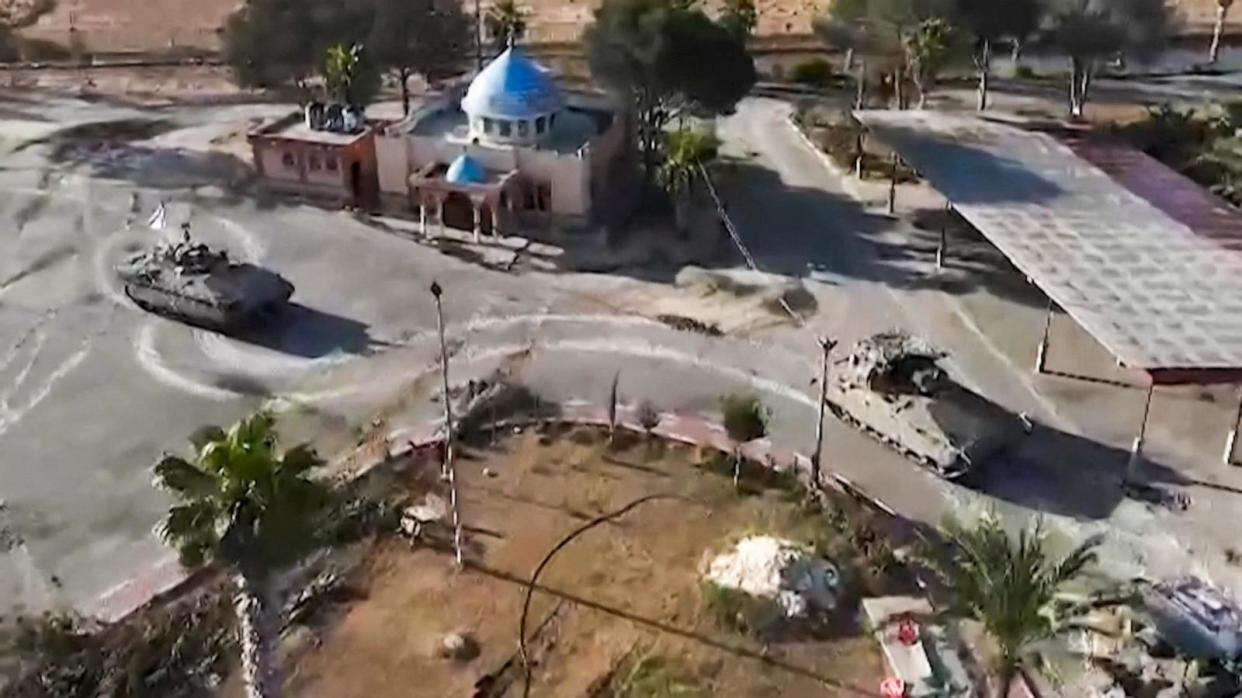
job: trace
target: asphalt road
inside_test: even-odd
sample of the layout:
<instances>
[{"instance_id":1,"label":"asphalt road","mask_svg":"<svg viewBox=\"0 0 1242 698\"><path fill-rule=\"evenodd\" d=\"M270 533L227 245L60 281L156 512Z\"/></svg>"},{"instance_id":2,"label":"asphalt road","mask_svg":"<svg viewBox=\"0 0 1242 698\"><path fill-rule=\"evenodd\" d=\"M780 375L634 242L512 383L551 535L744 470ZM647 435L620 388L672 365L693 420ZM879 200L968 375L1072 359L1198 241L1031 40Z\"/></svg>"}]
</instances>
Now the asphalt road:
<instances>
[{"instance_id":1,"label":"asphalt road","mask_svg":"<svg viewBox=\"0 0 1242 698\"><path fill-rule=\"evenodd\" d=\"M0 113L5 154L0 166L0 368L0 598L29 610L71 606L89 612L108 606L130 576L168 563L171 557L150 532L168 501L151 487L149 466L163 450L180 448L189 432L205 423L227 423L264 404L315 413L308 437L335 423L344 434L436 370L435 315L427 287L433 278L444 286L455 382L486 373L518 352L529 352L521 377L546 398L602 402L617 372L627 402L649 399L663 410L713 415L720 395L743 388L761 393L774 412L773 441L809 452L814 433L815 336L826 333L846 341L895 325L925 333L951 349L963 379L1000 402L1057 425L1058 416L1005 357L961 324L939 293L913 282L927 273L927 254L902 254L903 230L855 203L786 121L787 104L751 99L721 125L726 151L743 159L721 185L746 241L765 270L805 279L816 303L803 328L785 326L721 340L675 331L657 323L610 310L610 299L635 288L658 291L668 283L613 275L494 271L339 213L230 195L219 183L234 174L237 163L196 155L196 148L276 106L148 109L41 97ZM240 257L275 268L296 285L295 306L278 327L243 340L192 329L142 313L123 299L109 270L128 250L149 243L156 233L128 223L133 192L143 213L166 199L172 226L190 219L195 233ZM1037 508L943 483L857 432L831 421L826 434L828 464L864 485L910 517L931 524L951 512L998 505L1018 524ZM1119 503L1104 516L1058 518L1069 539L1098 529L1112 533L1110 556L1121 574L1151 562L1154 549L1166 549L1157 515ZM77 123L126 121L135 135L111 138L109 147L82 150L65 133ZM410 413L434 420L432 379Z\"/></svg>"}]
</instances>

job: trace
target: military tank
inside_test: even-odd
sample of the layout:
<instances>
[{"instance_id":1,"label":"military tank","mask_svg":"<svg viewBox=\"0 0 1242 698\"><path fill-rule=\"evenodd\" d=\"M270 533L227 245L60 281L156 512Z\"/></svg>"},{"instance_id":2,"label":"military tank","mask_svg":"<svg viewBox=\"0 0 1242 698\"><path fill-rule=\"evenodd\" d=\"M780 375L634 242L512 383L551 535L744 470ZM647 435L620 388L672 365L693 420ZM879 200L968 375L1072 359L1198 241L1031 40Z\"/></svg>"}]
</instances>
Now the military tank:
<instances>
[{"instance_id":1,"label":"military tank","mask_svg":"<svg viewBox=\"0 0 1242 698\"><path fill-rule=\"evenodd\" d=\"M294 286L278 274L251 264L232 262L224 250L215 250L190 238L188 231L184 231L182 241L170 244L161 244L133 256L117 267L117 275L123 282L126 295L142 309L198 326L224 332L235 332L277 314L295 290Z\"/></svg>"},{"instance_id":2,"label":"military tank","mask_svg":"<svg viewBox=\"0 0 1242 698\"><path fill-rule=\"evenodd\" d=\"M945 355L921 339L898 332L880 333L859 341L849 354L835 363L828 391L830 401L839 417L949 479L962 478L974 467L1008 449L1028 433L1024 419L957 383L938 363Z\"/></svg>"}]
</instances>

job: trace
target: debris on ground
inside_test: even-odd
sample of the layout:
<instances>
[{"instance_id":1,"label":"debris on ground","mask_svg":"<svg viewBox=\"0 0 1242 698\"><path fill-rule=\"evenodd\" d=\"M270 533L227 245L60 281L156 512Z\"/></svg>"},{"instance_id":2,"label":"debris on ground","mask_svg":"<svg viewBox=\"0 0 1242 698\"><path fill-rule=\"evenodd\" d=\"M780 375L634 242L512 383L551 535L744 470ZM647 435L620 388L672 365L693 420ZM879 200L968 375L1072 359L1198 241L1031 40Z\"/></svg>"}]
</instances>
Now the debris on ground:
<instances>
[{"instance_id":1,"label":"debris on ground","mask_svg":"<svg viewBox=\"0 0 1242 698\"><path fill-rule=\"evenodd\" d=\"M715 323L709 324L689 317L671 314L661 314L657 316L657 320L677 330L684 331L693 332L710 336L722 336L723 333Z\"/></svg>"},{"instance_id":2,"label":"debris on ground","mask_svg":"<svg viewBox=\"0 0 1242 698\"><path fill-rule=\"evenodd\" d=\"M791 541L769 536L750 536L739 541L733 550L717 556L708 566L707 580L721 587L743 592L752 596L774 600L786 619L804 618L833 611L837 607L841 581L838 569L829 561L819 557L811 550Z\"/></svg>"},{"instance_id":3,"label":"debris on ground","mask_svg":"<svg viewBox=\"0 0 1242 698\"><path fill-rule=\"evenodd\" d=\"M447 634L442 640L440 652L442 657L458 661L467 661L478 656L479 648L477 641L468 632L460 631Z\"/></svg>"}]
</instances>

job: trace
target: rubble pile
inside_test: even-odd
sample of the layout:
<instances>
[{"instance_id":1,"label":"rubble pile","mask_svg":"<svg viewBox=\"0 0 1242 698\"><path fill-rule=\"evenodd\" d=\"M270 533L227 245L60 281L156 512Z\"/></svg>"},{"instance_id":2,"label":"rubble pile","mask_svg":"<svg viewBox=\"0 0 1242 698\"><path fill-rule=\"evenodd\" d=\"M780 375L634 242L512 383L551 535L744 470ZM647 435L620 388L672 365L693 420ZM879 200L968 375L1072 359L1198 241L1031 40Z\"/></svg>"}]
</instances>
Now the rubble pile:
<instances>
[{"instance_id":1,"label":"rubble pile","mask_svg":"<svg viewBox=\"0 0 1242 698\"><path fill-rule=\"evenodd\" d=\"M709 581L724 588L740 591L755 597L773 600L780 609L783 616L788 619L805 618L829 612L836 608L840 593L841 580L838 570L830 561L816 556L812 551L791 541L768 536L750 536L739 541L732 551L721 554L711 561L706 576Z\"/></svg>"}]
</instances>

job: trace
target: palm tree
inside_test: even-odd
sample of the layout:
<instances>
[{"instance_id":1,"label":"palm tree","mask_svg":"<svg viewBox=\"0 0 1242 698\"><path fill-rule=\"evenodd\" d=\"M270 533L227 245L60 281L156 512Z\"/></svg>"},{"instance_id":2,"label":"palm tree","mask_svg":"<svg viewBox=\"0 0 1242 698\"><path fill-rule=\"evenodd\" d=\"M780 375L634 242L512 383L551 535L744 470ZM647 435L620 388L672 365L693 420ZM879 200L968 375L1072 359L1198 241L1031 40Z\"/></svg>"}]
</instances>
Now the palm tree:
<instances>
[{"instance_id":1,"label":"palm tree","mask_svg":"<svg viewBox=\"0 0 1242 698\"><path fill-rule=\"evenodd\" d=\"M492 40L497 51L502 51L509 45L523 38L527 27L527 13L524 9L517 5L516 0L498 0L485 14L484 22L488 35Z\"/></svg>"},{"instance_id":2,"label":"palm tree","mask_svg":"<svg viewBox=\"0 0 1242 698\"><path fill-rule=\"evenodd\" d=\"M1089 538L1063 558L1055 561L1051 558L1042 521L1011 538L1004 530L995 513L988 513L971 527L951 520L941 528L948 545L925 560L953 595L949 613L980 621L986 632L996 643L998 652L995 668L999 696L1005 696L1018 671L1023 651L1032 643L1056 635L1073 614L1072 609L1057 601L1059 593L1065 585L1080 575L1085 567L1096 560L1095 548L1099 542L1098 536Z\"/></svg>"},{"instance_id":3,"label":"palm tree","mask_svg":"<svg viewBox=\"0 0 1242 698\"><path fill-rule=\"evenodd\" d=\"M665 135L663 160L657 171L657 179L672 200L676 227L679 231L684 231L688 223L690 197L694 182L700 175L700 168L716 158L720 141L710 132L683 127Z\"/></svg>"},{"instance_id":4,"label":"palm tree","mask_svg":"<svg viewBox=\"0 0 1242 698\"><path fill-rule=\"evenodd\" d=\"M1209 50L1209 63L1214 64L1218 61L1221 39L1228 14L1235 0L1217 0L1217 11L1213 31L1212 41Z\"/></svg>"},{"instance_id":5,"label":"palm tree","mask_svg":"<svg viewBox=\"0 0 1242 698\"><path fill-rule=\"evenodd\" d=\"M190 438L195 452L192 461L166 454L153 468L157 485L173 494L176 499L156 531L163 540L176 548L184 565L191 568L211 564L230 570L236 585L235 605L239 627L242 668L249 698L271 698L280 694L281 684L275 658L275 644L280 626L271 586L274 573L300 559L315 546L320 523L332 496L327 486L310 478L310 472L323 462L309 446L303 445L279 452L272 416L262 411L233 425L227 432L217 427L202 428Z\"/></svg>"}]
</instances>

